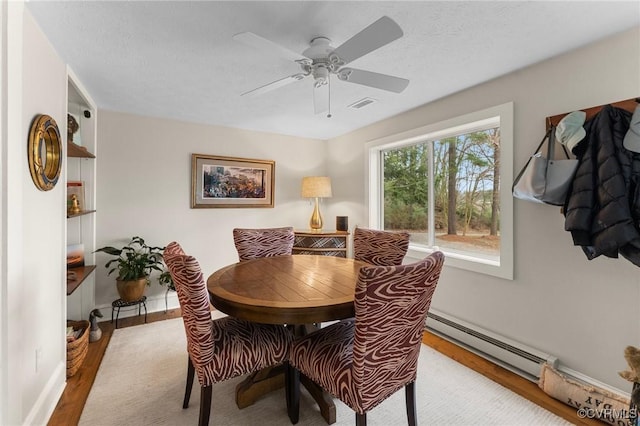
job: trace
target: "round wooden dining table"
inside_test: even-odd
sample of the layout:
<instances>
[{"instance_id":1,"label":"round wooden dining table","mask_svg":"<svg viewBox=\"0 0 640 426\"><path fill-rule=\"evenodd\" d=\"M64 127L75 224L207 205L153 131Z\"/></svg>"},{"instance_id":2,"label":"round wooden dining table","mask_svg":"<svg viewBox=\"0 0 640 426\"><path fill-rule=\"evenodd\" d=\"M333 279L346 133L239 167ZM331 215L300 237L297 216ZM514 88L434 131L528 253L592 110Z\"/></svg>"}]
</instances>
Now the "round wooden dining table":
<instances>
[{"instance_id":1,"label":"round wooden dining table","mask_svg":"<svg viewBox=\"0 0 640 426\"><path fill-rule=\"evenodd\" d=\"M353 317L355 285L360 267L368 265L363 262L348 258L317 255L293 255L260 258L236 263L222 268L208 278L207 285L212 305L217 309L234 317L254 322L294 326L298 334L302 333L313 324ZM251 375L236 388L236 403L240 409L250 405L262 395L283 386L282 368L264 370ZM316 385L302 377L302 382L320 406L321 413L329 425L336 421L335 406L332 399Z\"/></svg>"},{"instance_id":2,"label":"round wooden dining table","mask_svg":"<svg viewBox=\"0 0 640 426\"><path fill-rule=\"evenodd\" d=\"M368 264L353 259L318 255L293 255L260 258L236 263L225 267L213 273L207 280L207 286L213 306L223 312L238 318L256 322L274 324L309 324L354 317L354 294L355 284L360 267Z\"/></svg>"}]
</instances>

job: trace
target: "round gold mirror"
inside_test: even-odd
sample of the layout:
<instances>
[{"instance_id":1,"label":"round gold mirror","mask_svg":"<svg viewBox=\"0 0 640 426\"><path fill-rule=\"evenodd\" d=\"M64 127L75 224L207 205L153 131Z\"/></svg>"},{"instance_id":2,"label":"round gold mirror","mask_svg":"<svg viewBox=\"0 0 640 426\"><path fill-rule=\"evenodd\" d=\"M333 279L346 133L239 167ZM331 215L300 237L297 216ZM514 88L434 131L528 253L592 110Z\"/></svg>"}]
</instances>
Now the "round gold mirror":
<instances>
[{"instance_id":1,"label":"round gold mirror","mask_svg":"<svg viewBox=\"0 0 640 426\"><path fill-rule=\"evenodd\" d=\"M43 191L47 191L51 189L55 186L60 175L62 163L62 145L58 128L55 120L51 116L40 114L35 117L32 123L29 136L28 151L28 157L31 176L36 186Z\"/></svg>"}]
</instances>

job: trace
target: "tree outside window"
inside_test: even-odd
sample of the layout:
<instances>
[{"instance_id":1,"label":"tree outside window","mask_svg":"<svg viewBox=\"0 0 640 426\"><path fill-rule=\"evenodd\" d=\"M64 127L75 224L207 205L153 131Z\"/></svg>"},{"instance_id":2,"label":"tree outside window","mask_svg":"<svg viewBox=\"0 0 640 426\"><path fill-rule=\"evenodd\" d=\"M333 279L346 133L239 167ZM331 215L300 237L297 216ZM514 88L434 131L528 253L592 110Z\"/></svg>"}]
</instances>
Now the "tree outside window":
<instances>
[{"instance_id":1,"label":"tree outside window","mask_svg":"<svg viewBox=\"0 0 640 426\"><path fill-rule=\"evenodd\" d=\"M446 254L446 266L491 275L509 280L513 279L514 242L513 237L513 200L511 189L513 174L513 103L509 102L405 131L368 142L369 159L367 169L369 226L377 229L409 231L411 237L406 262L422 258L437 248Z\"/></svg>"}]
</instances>

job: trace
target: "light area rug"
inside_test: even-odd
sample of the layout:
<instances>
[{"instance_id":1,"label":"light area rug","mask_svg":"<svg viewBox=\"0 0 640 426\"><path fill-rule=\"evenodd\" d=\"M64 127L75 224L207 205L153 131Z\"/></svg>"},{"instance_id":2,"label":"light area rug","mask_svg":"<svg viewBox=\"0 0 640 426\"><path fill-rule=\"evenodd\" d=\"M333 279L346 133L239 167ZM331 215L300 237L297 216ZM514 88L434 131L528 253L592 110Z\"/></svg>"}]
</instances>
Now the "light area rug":
<instances>
[{"instance_id":1,"label":"light area rug","mask_svg":"<svg viewBox=\"0 0 640 426\"><path fill-rule=\"evenodd\" d=\"M115 330L107 349L78 424L87 426L106 425L197 425L198 419L200 389L196 376L189 409L182 409L187 365L186 340L182 319L178 318ZM421 349L416 390L418 423L426 425L570 425L566 421L423 344ZM243 378L239 377L214 385L210 425L290 425L286 410L284 389L271 392L251 406L241 410L236 407L234 396L235 387ZM401 390L367 414L368 425L383 426L407 424L404 390ZM313 399L305 391L301 392L299 425L326 426ZM347 406L336 400L337 425L355 425L355 415Z\"/></svg>"}]
</instances>

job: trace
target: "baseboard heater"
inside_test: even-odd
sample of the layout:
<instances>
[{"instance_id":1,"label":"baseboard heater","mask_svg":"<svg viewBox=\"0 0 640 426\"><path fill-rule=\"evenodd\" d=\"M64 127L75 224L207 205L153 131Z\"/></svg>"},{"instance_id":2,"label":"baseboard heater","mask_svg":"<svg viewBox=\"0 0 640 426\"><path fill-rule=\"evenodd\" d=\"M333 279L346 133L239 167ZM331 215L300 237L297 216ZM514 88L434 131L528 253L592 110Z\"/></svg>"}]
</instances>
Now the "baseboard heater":
<instances>
[{"instance_id":1,"label":"baseboard heater","mask_svg":"<svg viewBox=\"0 0 640 426\"><path fill-rule=\"evenodd\" d=\"M432 309L428 314L426 326L429 331L513 372L536 383L540 377L542 363L548 363L556 368L558 361L556 357L514 341L458 319L449 316Z\"/></svg>"}]
</instances>

